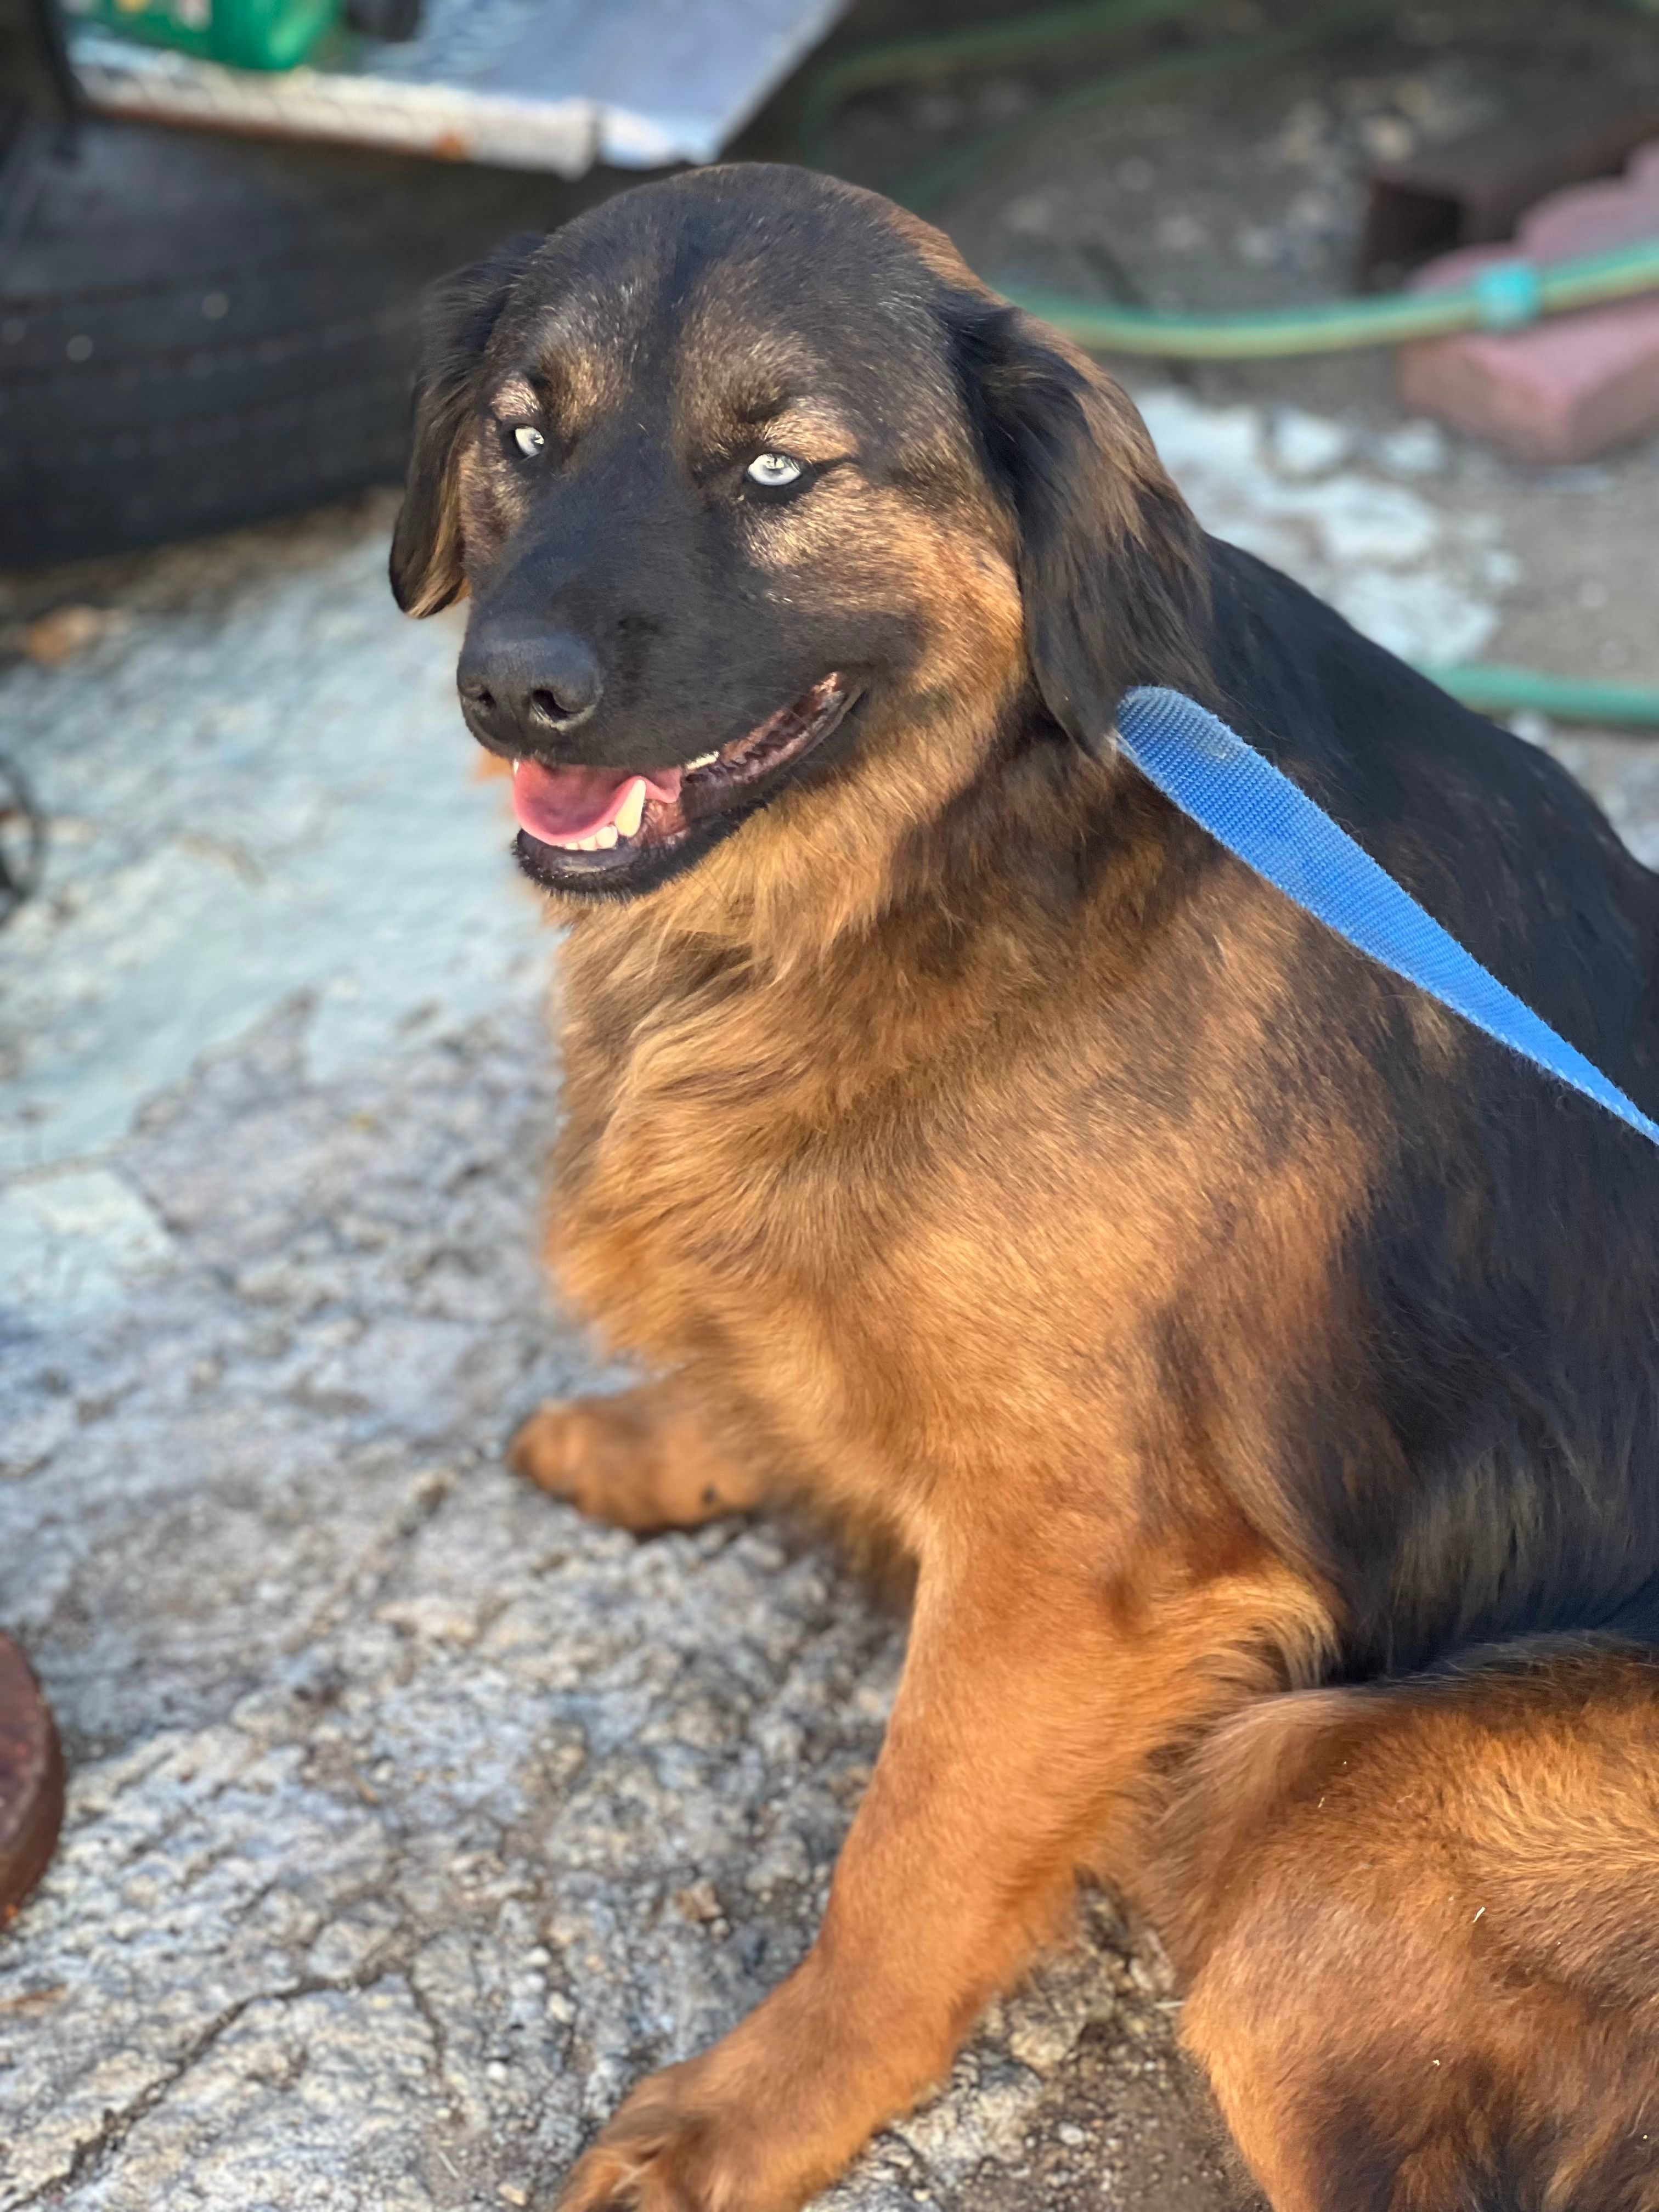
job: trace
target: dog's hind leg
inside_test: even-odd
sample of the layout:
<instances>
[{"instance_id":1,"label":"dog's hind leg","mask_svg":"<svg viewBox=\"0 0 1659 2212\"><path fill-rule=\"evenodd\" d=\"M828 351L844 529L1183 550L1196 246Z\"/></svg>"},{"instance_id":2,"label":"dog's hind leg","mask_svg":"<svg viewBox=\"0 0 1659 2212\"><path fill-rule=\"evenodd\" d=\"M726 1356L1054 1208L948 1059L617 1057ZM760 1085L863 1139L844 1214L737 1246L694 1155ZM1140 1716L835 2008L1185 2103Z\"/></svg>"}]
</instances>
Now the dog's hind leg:
<instances>
[{"instance_id":1,"label":"dog's hind leg","mask_svg":"<svg viewBox=\"0 0 1659 2212\"><path fill-rule=\"evenodd\" d=\"M1444 1674L1394 1685L1276 1698L1224 1726L1203 1750L1164 1827L1162 1852L1142 1891L1191 1978L1182 2036L1206 2068L1241 2148L1277 2212L1659 2212L1659 1661L1624 1646L1541 1640L1495 1650Z\"/></svg>"},{"instance_id":2,"label":"dog's hind leg","mask_svg":"<svg viewBox=\"0 0 1659 2212\"><path fill-rule=\"evenodd\" d=\"M695 1402L672 1377L607 1396L549 1401L519 1429L507 1449L508 1464L539 1486L592 1517L641 1534L698 1526L718 1516L749 1510L760 1502L764 1489L762 1476L714 1443Z\"/></svg>"}]
</instances>

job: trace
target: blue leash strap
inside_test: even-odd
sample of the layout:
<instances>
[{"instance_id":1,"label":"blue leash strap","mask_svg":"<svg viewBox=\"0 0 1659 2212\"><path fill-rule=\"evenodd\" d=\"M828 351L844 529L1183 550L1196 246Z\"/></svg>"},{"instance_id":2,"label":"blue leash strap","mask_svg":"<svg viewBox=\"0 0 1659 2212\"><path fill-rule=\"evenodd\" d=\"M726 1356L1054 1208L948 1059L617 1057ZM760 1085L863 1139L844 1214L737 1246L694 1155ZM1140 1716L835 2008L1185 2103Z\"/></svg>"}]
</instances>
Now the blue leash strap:
<instances>
[{"instance_id":1,"label":"blue leash strap","mask_svg":"<svg viewBox=\"0 0 1659 2212\"><path fill-rule=\"evenodd\" d=\"M1368 957L1429 994L1502 1045L1595 1102L1659 1146L1659 1127L1595 1066L1483 967L1313 800L1217 716L1169 688L1142 687L1128 691L1118 709L1117 731L1123 752L1169 799L1247 866Z\"/></svg>"}]
</instances>

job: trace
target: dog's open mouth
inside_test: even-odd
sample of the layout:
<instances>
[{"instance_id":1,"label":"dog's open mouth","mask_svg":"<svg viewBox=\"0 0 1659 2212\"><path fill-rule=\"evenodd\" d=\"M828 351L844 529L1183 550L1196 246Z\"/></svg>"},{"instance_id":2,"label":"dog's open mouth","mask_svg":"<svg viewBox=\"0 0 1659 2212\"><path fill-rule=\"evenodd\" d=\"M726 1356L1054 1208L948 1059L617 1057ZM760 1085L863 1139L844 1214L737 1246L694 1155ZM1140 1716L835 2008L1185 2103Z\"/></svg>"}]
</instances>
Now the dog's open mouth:
<instances>
[{"instance_id":1,"label":"dog's open mouth","mask_svg":"<svg viewBox=\"0 0 1659 2212\"><path fill-rule=\"evenodd\" d=\"M586 765L553 767L526 758L513 764L513 801L520 830L520 855L533 877L562 886L602 887L608 880L637 874L641 861L663 860L693 842L697 830L732 825L769 791L782 770L799 761L840 723L856 695L848 678L833 673L736 741L675 767L638 770Z\"/></svg>"}]
</instances>

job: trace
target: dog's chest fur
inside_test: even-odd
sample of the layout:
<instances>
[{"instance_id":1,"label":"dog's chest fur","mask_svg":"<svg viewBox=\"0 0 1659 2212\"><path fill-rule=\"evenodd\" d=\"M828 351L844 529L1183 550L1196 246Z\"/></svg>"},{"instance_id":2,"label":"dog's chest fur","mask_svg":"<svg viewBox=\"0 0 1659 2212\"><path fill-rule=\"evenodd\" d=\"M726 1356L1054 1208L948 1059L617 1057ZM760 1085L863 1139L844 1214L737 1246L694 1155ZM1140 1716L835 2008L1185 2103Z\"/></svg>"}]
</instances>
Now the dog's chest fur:
<instances>
[{"instance_id":1,"label":"dog's chest fur","mask_svg":"<svg viewBox=\"0 0 1659 2212\"><path fill-rule=\"evenodd\" d=\"M798 1482L865 1512L898 1517L955 1484L1000 1481L1017 1472L1099 1501L1103 1460L1137 1486L1147 1463L1186 1453L1188 1413L1165 1390L1170 1314L1233 1296L1255 1323L1225 1378L1238 1428L1264 1440L1273 1426L1271 1377L1309 1352L1324 1309L1335 1192L1352 1182L1338 1139L1270 1163L1228 1132L1226 1054L1200 1048L1216 1014L1195 1006L1174 1036L1189 1109L1178 1132L1144 1107L1147 1086L1170 1080L1172 1040L1160 1007L1179 976L1151 974L1114 1006L1074 939L1009 981L1006 952L989 934L972 958L927 980L872 953L846 969L763 983L726 974L636 980L598 943L572 945L565 1036L567 1120L560 1147L551 1256L563 1291L614 1345L663 1370L690 1364L760 1417ZM1249 1008L1225 1017L1235 1050L1247 1048ZM1234 1224L1227 1249L1216 1248L1216 1220Z\"/></svg>"},{"instance_id":2,"label":"dog's chest fur","mask_svg":"<svg viewBox=\"0 0 1659 2212\"><path fill-rule=\"evenodd\" d=\"M703 1381L722 1380L805 1467L876 1481L895 1455L915 1456L933 1398L960 1397L962 1357L929 1357L945 1268L935 1224L946 1166L926 1136L915 1074L872 1079L871 1063L891 1040L866 1037L863 1053L844 1054L845 1026L811 985L667 994L608 1052L595 1048L605 1016L576 975L566 1042L568 1119L560 1147L552 1256L562 1288L614 1343L664 1369L694 1362ZM954 1118L972 1118L973 1101L958 1097Z\"/></svg>"}]
</instances>

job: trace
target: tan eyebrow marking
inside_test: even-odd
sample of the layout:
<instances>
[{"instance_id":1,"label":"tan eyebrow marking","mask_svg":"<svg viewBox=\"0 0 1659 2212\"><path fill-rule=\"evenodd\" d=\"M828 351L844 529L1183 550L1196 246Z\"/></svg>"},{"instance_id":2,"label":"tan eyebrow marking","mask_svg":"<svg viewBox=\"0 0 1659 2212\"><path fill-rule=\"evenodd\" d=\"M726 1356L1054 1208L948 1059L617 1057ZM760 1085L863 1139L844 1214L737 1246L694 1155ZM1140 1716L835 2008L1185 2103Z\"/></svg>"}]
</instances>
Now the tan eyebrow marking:
<instances>
[{"instance_id":1,"label":"tan eyebrow marking","mask_svg":"<svg viewBox=\"0 0 1659 2212\"><path fill-rule=\"evenodd\" d=\"M805 398L785 400L771 410L738 416L743 427L787 449L802 448L805 454L818 459L857 450L857 435L852 425L840 411L825 403Z\"/></svg>"},{"instance_id":2,"label":"tan eyebrow marking","mask_svg":"<svg viewBox=\"0 0 1659 2212\"><path fill-rule=\"evenodd\" d=\"M491 410L499 416L536 414L542 410L542 398L526 377L512 376L496 389L490 401Z\"/></svg>"}]
</instances>

